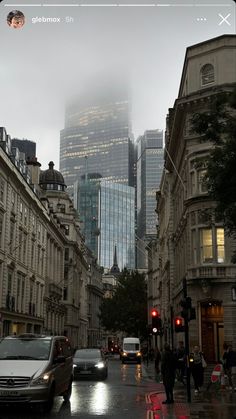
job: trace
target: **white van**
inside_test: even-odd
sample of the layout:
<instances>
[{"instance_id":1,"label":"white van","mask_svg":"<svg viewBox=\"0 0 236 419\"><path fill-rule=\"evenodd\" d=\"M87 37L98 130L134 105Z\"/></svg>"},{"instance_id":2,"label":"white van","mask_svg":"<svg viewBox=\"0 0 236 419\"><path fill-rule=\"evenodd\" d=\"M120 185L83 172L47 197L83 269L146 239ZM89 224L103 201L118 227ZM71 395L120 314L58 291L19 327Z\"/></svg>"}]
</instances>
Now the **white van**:
<instances>
[{"instance_id":1,"label":"white van","mask_svg":"<svg viewBox=\"0 0 236 419\"><path fill-rule=\"evenodd\" d=\"M128 337L123 339L123 346L121 355L121 359L123 364L126 362L131 362L133 361L139 363L137 364L141 364L141 357L140 342L139 338L132 337Z\"/></svg>"},{"instance_id":2,"label":"white van","mask_svg":"<svg viewBox=\"0 0 236 419\"><path fill-rule=\"evenodd\" d=\"M23 334L16 336L11 336L0 339L0 404L35 403L43 403L45 412L51 410L55 396L62 396L66 402L70 399L73 376L73 362L71 346L67 338L63 336L46 336L30 334Z\"/></svg>"}]
</instances>

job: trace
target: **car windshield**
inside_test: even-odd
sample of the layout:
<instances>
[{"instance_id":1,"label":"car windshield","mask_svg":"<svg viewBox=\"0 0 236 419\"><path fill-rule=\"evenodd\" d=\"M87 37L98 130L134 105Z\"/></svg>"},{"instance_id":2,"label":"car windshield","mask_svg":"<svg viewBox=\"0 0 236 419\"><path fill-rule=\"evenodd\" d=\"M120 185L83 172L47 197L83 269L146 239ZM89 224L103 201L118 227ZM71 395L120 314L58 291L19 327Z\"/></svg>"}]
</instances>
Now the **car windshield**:
<instances>
[{"instance_id":1,"label":"car windshield","mask_svg":"<svg viewBox=\"0 0 236 419\"><path fill-rule=\"evenodd\" d=\"M33 339L21 339L17 338L15 339L2 339L0 342L0 360L5 360L9 359L14 360L22 359L27 360L47 360L49 359L51 344L51 340Z\"/></svg>"},{"instance_id":2,"label":"car windshield","mask_svg":"<svg viewBox=\"0 0 236 419\"><path fill-rule=\"evenodd\" d=\"M137 343L125 343L123 347L125 349L123 350L130 351L128 350L132 351L136 351L139 350L139 344Z\"/></svg>"},{"instance_id":3,"label":"car windshield","mask_svg":"<svg viewBox=\"0 0 236 419\"><path fill-rule=\"evenodd\" d=\"M101 358L101 354L99 350L77 350L75 353L74 357L77 358L89 358L87 359Z\"/></svg>"}]
</instances>

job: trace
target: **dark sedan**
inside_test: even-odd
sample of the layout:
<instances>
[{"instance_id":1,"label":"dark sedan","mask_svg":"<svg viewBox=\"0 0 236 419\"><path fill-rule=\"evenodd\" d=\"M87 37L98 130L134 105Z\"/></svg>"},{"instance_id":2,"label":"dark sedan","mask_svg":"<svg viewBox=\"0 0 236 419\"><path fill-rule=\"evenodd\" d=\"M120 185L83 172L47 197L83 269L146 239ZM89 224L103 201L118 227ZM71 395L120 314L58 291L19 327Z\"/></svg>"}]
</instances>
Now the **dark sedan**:
<instances>
[{"instance_id":1,"label":"dark sedan","mask_svg":"<svg viewBox=\"0 0 236 419\"><path fill-rule=\"evenodd\" d=\"M89 348L87 349L79 349L75 352L73 360L74 370L74 378L95 376L97 378L103 379L107 378L108 372L108 363L103 353L100 349Z\"/></svg>"}]
</instances>

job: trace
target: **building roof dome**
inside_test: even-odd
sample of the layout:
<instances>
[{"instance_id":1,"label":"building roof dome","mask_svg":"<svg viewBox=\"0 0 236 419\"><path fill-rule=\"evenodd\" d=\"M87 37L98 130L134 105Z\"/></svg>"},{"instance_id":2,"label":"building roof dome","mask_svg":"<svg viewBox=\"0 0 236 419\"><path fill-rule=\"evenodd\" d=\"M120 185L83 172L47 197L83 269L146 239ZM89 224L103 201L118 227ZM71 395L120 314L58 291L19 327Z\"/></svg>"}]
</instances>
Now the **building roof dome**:
<instances>
[{"instance_id":1,"label":"building roof dome","mask_svg":"<svg viewBox=\"0 0 236 419\"><path fill-rule=\"evenodd\" d=\"M63 176L59 171L55 170L54 169L54 162L50 161L48 165L49 165L49 169L44 171L41 171L40 175L39 184L43 190L55 190L64 191L66 187Z\"/></svg>"}]
</instances>

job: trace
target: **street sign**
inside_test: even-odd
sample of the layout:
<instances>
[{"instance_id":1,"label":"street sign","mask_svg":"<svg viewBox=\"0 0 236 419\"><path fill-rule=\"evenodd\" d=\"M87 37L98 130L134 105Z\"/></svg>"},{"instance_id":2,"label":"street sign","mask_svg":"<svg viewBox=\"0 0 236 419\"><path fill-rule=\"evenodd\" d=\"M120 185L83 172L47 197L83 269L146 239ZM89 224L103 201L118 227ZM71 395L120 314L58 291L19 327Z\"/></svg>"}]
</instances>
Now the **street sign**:
<instances>
[{"instance_id":1,"label":"street sign","mask_svg":"<svg viewBox=\"0 0 236 419\"><path fill-rule=\"evenodd\" d=\"M211 376L211 382L214 383L215 383L220 380L221 375L223 371L223 368L221 364L217 364L214 368L212 373Z\"/></svg>"}]
</instances>

